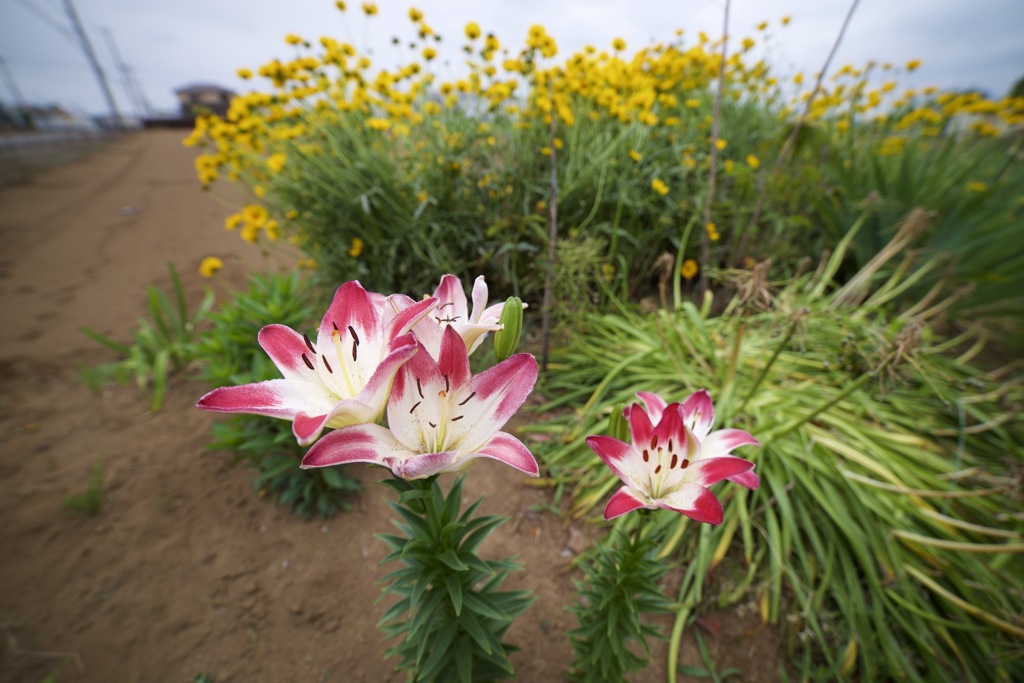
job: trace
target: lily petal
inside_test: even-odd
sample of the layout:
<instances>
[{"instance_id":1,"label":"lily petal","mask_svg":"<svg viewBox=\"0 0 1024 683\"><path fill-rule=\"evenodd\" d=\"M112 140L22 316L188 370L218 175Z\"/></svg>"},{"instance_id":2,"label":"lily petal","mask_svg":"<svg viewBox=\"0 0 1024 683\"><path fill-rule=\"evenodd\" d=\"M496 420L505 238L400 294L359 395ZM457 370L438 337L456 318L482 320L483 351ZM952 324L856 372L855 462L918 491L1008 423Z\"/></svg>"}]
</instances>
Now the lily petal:
<instances>
[{"instance_id":1,"label":"lily petal","mask_svg":"<svg viewBox=\"0 0 1024 683\"><path fill-rule=\"evenodd\" d=\"M394 437L388 429L376 424L362 424L348 427L334 431L326 435L312 446L303 457L301 465L302 469L330 466L354 462L359 462L383 464L385 459L391 457L408 457L412 455Z\"/></svg>"},{"instance_id":2,"label":"lily petal","mask_svg":"<svg viewBox=\"0 0 1024 683\"><path fill-rule=\"evenodd\" d=\"M467 459L479 456L495 459L531 476L536 478L539 474L539 466L534 456L520 440L510 434L503 432L498 432L486 445L474 454L468 455Z\"/></svg>"},{"instance_id":3,"label":"lily petal","mask_svg":"<svg viewBox=\"0 0 1024 683\"><path fill-rule=\"evenodd\" d=\"M635 447L612 437L603 435L596 435L586 437L586 443L614 473L626 485L638 490L643 488L640 483L643 477L644 466L640 456Z\"/></svg>"},{"instance_id":4,"label":"lily petal","mask_svg":"<svg viewBox=\"0 0 1024 683\"><path fill-rule=\"evenodd\" d=\"M468 355L467 344L453 326L445 326L439 354L437 358L437 365L441 375L448 377L449 392L454 388L460 388L470 381L471 373Z\"/></svg>"},{"instance_id":5,"label":"lily petal","mask_svg":"<svg viewBox=\"0 0 1024 683\"><path fill-rule=\"evenodd\" d=\"M213 390L199 399L197 407L205 410L230 413L248 413L290 419L300 412L316 413L329 411L334 404L327 398L320 386L313 382L290 379L275 379L246 385L222 387Z\"/></svg>"},{"instance_id":6,"label":"lily petal","mask_svg":"<svg viewBox=\"0 0 1024 683\"><path fill-rule=\"evenodd\" d=\"M302 335L284 325L272 324L264 327L258 332L258 342L282 374L285 379L309 380L315 373L303 358L304 354L311 365L315 362L315 357L311 359L309 350Z\"/></svg>"},{"instance_id":7,"label":"lily petal","mask_svg":"<svg viewBox=\"0 0 1024 683\"><path fill-rule=\"evenodd\" d=\"M709 486L724 479L738 475L753 469L754 464L747 460L733 456L718 457L701 459L691 465L688 480L702 486Z\"/></svg>"},{"instance_id":8,"label":"lily petal","mask_svg":"<svg viewBox=\"0 0 1024 683\"><path fill-rule=\"evenodd\" d=\"M379 409L356 399L346 399L337 403L326 413L309 415L301 412L295 415L293 422L293 432L299 444L305 446L313 443L326 427L341 428L351 425L375 422L379 417Z\"/></svg>"},{"instance_id":9,"label":"lily petal","mask_svg":"<svg viewBox=\"0 0 1024 683\"><path fill-rule=\"evenodd\" d=\"M605 507L603 515L605 520L610 520L632 511L646 506L646 504L635 495L630 487L624 486L614 494Z\"/></svg>"},{"instance_id":10,"label":"lily petal","mask_svg":"<svg viewBox=\"0 0 1024 683\"><path fill-rule=\"evenodd\" d=\"M708 435L713 426L715 418L713 404L707 389L702 389L693 394L682 403L680 408L684 422L693 433L701 440Z\"/></svg>"},{"instance_id":11,"label":"lily petal","mask_svg":"<svg viewBox=\"0 0 1024 683\"><path fill-rule=\"evenodd\" d=\"M629 413L627 417L630 423L632 443L643 449L651 440L654 430L654 425L647 412L644 411L639 404L634 403L629 409Z\"/></svg>"},{"instance_id":12,"label":"lily petal","mask_svg":"<svg viewBox=\"0 0 1024 683\"><path fill-rule=\"evenodd\" d=\"M746 445L760 446L760 442L747 432L739 429L724 429L710 433L701 442L701 458L730 455L735 448Z\"/></svg>"},{"instance_id":13,"label":"lily petal","mask_svg":"<svg viewBox=\"0 0 1024 683\"><path fill-rule=\"evenodd\" d=\"M453 319L453 322L466 322L469 318L469 313L466 296L459 278L452 274L445 274L442 278L433 295L438 299L438 313L442 319Z\"/></svg>"},{"instance_id":14,"label":"lily petal","mask_svg":"<svg viewBox=\"0 0 1024 683\"><path fill-rule=\"evenodd\" d=\"M538 369L536 360L531 354L519 353L472 377L469 387L474 397L462 406L467 424L464 433L464 443L467 450L476 451L484 445L494 433L501 429L525 402L537 381Z\"/></svg>"},{"instance_id":15,"label":"lily petal","mask_svg":"<svg viewBox=\"0 0 1024 683\"><path fill-rule=\"evenodd\" d=\"M661 419L667 404L663 398L658 395L651 392L637 392L637 396L642 400L646 408L649 418L652 423L658 423Z\"/></svg>"},{"instance_id":16,"label":"lily petal","mask_svg":"<svg viewBox=\"0 0 1024 683\"><path fill-rule=\"evenodd\" d=\"M395 476L408 480L425 478L442 472L449 471L452 464L457 459L457 454L451 451L446 452L410 455L409 457L398 456L384 457L384 464L390 468Z\"/></svg>"},{"instance_id":17,"label":"lily petal","mask_svg":"<svg viewBox=\"0 0 1024 683\"><path fill-rule=\"evenodd\" d=\"M724 513L722 505L710 490L698 484L686 484L661 499L654 501L657 506L666 509L670 509L685 515L699 522L717 525L723 521Z\"/></svg>"},{"instance_id":18,"label":"lily petal","mask_svg":"<svg viewBox=\"0 0 1024 683\"><path fill-rule=\"evenodd\" d=\"M493 308L498 308L496 320L500 317L500 306L493 307L485 311L488 299L488 288L484 276L480 275L475 279L472 294L473 310L469 321L473 323L479 323L487 320L486 313L493 313Z\"/></svg>"},{"instance_id":19,"label":"lily petal","mask_svg":"<svg viewBox=\"0 0 1024 683\"><path fill-rule=\"evenodd\" d=\"M726 480L752 490L757 489L760 483L760 480L757 474L752 469L747 471L727 478Z\"/></svg>"}]
</instances>

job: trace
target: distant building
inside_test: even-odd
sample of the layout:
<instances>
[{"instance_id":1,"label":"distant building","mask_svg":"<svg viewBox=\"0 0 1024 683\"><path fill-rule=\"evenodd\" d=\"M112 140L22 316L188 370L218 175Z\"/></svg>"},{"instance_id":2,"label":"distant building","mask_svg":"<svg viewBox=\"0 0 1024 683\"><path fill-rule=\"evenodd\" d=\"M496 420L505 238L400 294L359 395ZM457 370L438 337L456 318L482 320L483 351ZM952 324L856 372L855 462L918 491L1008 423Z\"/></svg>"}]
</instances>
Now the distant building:
<instances>
[{"instance_id":1,"label":"distant building","mask_svg":"<svg viewBox=\"0 0 1024 683\"><path fill-rule=\"evenodd\" d=\"M181 117L189 120L194 119L197 114L206 113L213 113L224 118L226 114L231 100L235 97L236 93L232 91L213 84L200 83L187 86L176 90L175 93L179 101L180 113Z\"/></svg>"}]
</instances>

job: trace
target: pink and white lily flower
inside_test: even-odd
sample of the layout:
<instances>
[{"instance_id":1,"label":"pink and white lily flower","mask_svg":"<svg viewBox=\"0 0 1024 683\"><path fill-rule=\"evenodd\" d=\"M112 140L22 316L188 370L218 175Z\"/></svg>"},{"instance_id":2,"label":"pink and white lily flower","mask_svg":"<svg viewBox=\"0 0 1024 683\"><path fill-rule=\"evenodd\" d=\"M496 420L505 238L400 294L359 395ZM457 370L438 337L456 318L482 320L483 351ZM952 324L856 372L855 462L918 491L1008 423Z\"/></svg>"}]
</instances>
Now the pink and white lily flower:
<instances>
[{"instance_id":1,"label":"pink and white lily flower","mask_svg":"<svg viewBox=\"0 0 1024 683\"><path fill-rule=\"evenodd\" d=\"M300 445L314 442L324 429L378 421L383 415L394 378L400 367L417 353L418 345L409 330L437 304L436 299L430 298L406 306L384 321L381 308L357 280L340 286L320 324L316 342L284 325L272 324L263 328L258 335L258 341L284 376L280 379L215 389L201 398L196 407L211 411L265 415L293 421L293 431Z\"/></svg>"},{"instance_id":2,"label":"pink and white lily flower","mask_svg":"<svg viewBox=\"0 0 1024 683\"><path fill-rule=\"evenodd\" d=\"M586 443L612 470L624 484L612 497L604 511L604 519L612 519L639 508L673 510L701 522L720 525L724 515L722 505L708 487L722 480L736 477L750 471L755 466L750 461L727 454L705 455L702 450L703 445L683 418L682 404L665 404L649 398L651 394L644 401L650 400L653 408L651 416L638 403L626 409L631 431L631 444L608 436L589 436ZM657 424L651 422L656 416Z\"/></svg>"},{"instance_id":3,"label":"pink and white lily flower","mask_svg":"<svg viewBox=\"0 0 1024 683\"><path fill-rule=\"evenodd\" d=\"M680 404L676 403L671 405L677 406L685 425L701 444L699 457L704 458L732 455L733 450L744 445L760 445L757 439L745 431L738 429L725 429L712 432L715 420L713 403L707 389L701 389L693 394ZM668 405L664 399L658 395L650 392L638 392L637 395L643 402L651 422L658 422ZM727 480L750 489L756 489L761 481L752 469L734 476L728 477ZM624 416L628 419L632 407L627 407L624 411Z\"/></svg>"},{"instance_id":4,"label":"pink and white lily flower","mask_svg":"<svg viewBox=\"0 0 1024 683\"><path fill-rule=\"evenodd\" d=\"M407 479L425 478L438 473L462 470L473 459L483 457L498 460L531 476L537 476L540 470L534 457L522 442L506 432L499 431L523 404L536 382L538 371L535 357L524 353L516 354L480 374L471 375L466 345L453 326L444 329L437 361L423 349L402 366L395 378L387 408L389 429L373 423L349 426L326 435L309 450L302 461L302 468L322 467L355 462L375 463L388 467L396 476Z\"/></svg>"},{"instance_id":5,"label":"pink and white lily flower","mask_svg":"<svg viewBox=\"0 0 1024 683\"><path fill-rule=\"evenodd\" d=\"M455 275L445 274L432 296L439 301L430 316L423 317L411 330L435 360L439 357L444 330L449 326L454 327L464 341L470 354L478 348L488 333L501 330L503 326L499 322L504 302L487 307L488 291L484 276L478 276L474 283L472 294L473 309L471 313L461 281ZM412 304L413 300L409 297L395 296L390 301L400 308Z\"/></svg>"}]
</instances>

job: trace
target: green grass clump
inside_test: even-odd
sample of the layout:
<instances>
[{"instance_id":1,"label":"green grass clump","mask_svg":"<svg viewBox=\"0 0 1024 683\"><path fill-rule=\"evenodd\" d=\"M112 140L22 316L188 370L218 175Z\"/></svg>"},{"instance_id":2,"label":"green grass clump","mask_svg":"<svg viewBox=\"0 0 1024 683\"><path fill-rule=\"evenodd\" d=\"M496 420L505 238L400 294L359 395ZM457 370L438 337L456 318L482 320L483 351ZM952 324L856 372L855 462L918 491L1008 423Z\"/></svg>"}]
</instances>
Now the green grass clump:
<instances>
[{"instance_id":1,"label":"green grass clump","mask_svg":"<svg viewBox=\"0 0 1024 683\"><path fill-rule=\"evenodd\" d=\"M103 481L104 477L102 463L97 461L91 469L85 491L67 496L63 502L65 508L75 513L91 517L99 514L104 504L103 487Z\"/></svg>"},{"instance_id":2,"label":"green grass clump","mask_svg":"<svg viewBox=\"0 0 1024 683\"><path fill-rule=\"evenodd\" d=\"M682 517L662 555L682 559L689 575L681 590L672 652L693 607L714 599L721 606L749 599L761 605L764 621L783 625L797 667L816 680L877 680L898 674L908 680L1019 680L1024 673L1018 645L1024 634L1024 593L1015 588L1024 572L1024 504L1017 493L1024 437L1017 425L1024 400L1021 375L1009 367L987 373L969 365L984 343L971 331L949 339L930 326L941 307L925 301L900 313L892 304L931 264L902 268L902 277L882 277L884 257L840 285L834 279L862 220L817 273L774 284L762 270L726 274L738 292L722 316L710 317L710 297L701 308L686 302L673 309L642 315L622 305L614 314L594 315L554 358L544 391L553 398L544 411L580 406L528 429L553 436L540 453L556 487L571 494L573 515L586 515L608 495L618 480L582 442L585 435L603 432L610 411L644 389L676 401L705 386L714 396L719 425L745 429L763 442L761 449L745 448L739 454L755 461L762 484L755 492L732 486L715 487L726 509L722 526L696 529ZM706 579L737 535L741 569L712 592ZM884 258L895 258L898 250L885 248Z\"/></svg>"}]
</instances>

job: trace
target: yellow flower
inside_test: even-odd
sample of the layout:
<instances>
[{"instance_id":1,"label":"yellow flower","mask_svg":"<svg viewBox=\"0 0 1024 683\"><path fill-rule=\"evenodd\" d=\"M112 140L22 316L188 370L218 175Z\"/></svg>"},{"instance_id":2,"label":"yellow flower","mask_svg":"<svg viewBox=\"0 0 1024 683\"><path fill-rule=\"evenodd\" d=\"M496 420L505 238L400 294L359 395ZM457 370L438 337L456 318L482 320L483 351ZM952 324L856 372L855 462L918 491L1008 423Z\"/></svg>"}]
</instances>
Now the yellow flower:
<instances>
[{"instance_id":1,"label":"yellow flower","mask_svg":"<svg viewBox=\"0 0 1024 683\"><path fill-rule=\"evenodd\" d=\"M425 47L422 52L423 58L428 61L433 60L437 54L435 49L431 47Z\"/></svg>"},{"instance_id":2,"label":"yellow flower","mask_svg":"<svg viewBox=\"0 0 1024 683\"><path fill-rule=\"evenodd\" d=\"M203 259L199 267L199 273L204 277L212 277L219 270L223 267L223 263L221 259L215 256L209 256Z\"/></svg>"},{"instance_id":3,"label":"yellow flower","mask_svg":"<svg viewBox=\"0 0 1024 683\"><path fill-rule=\"evenodd\" d=\"M641 161L642 157L641 153L634 149L630 149L628 153L629 157L635 162Z\"/></svg>"},{"instance_id":4,"label":"yellow flower","mask_svg":"<svg viewBox=\"0 0 1024 683\"><path fill-rule=\"evenodd\" d=\"M251 78L253 74L251 70L246 68L239 68L236 72L239 77L246 80Z\"/></svg>"},{"instance_id":5,"label":"yellow flower","mask_svg":"<svg viewBox=\"0 0 1024 683\"><path fill-rule=\"evenodd\" d=\"M784 27L785 26L789 24L792 18L790 15L787 15L783 17L782 16L781 23Z\"/></svg>"},{"instance_id":6,"label":"yellow flower","mask_svg":"<svg viewBox=\"0 0 1024 683\"><path fill-rule=\"evenodd\" d=\"M716 148L719 150L724 150L728 144L726 140L722 138L718 138L715 143Z\"/></svg>"},{"instance_id":7,"label":"yellow flower","mask_svg":"<svg viewBox=\"0 0 1024 683\"><path fill-rule=\"evenodd\" d=\"M286 214L286 217L291 220L293 220L298 217L298 211L295 209L289 209Z\"/></svg>"},{"instance_id":8,"label":"yellow flower","mask_svg":"<svg viewBox=\"0 0 1024 683\"><path fill-rule=\"evenodd\" d=\"M762 31L766 30L768 23L765 21L763 21L757 25L757 30Z\"/></svg>"},{"instance_id":9,"label":"yellow flower","mask_svg":"<svg viewBox=\"0 0 1024 683\"><path fill-rule=\"evenodd\" d=\"M613 49L616 51L622 51L626 49L626 45L625 41L621 38L615 38L612 42Z\"/></svg>"},{"instance_id":10,"label":"yellow flower","mask_svg":"<svg viewBox=\"0 0 1024 683\"><path fill-rule=\"evenodd\" d=\"M691 280L696 276L699 271L699 267L696 261L691 258L687 258L680 268L680 275L687 280Z\"/></svg>"},{"instance_id":11,"label":"yellow flower","mask_svg":"<svg viewBox=\"0 0 1024 683\"><path fill-rule=\"evenodd\" d=\"M616 270L614 265L610 263L605 263L601 265L601 269L602 277L608 282L612 282L615 276Z\"/></svg>"},{"instance_id":12,"label":"yellow flower","mask_svg":"<svg viewBox=\"0 0 1024 683\"><path fill-rule=\"evenodd\" d=\"M272 220L267 221L265 228L266 233L269 240L274 241L278 240L281 236L280 232L278 228L278 224L276 220L270 219Z\"/></svg>"},{"instance_id":13,"label":"yellow flower","mask_svg":"<svg viewBox=\"0 0 1024 683\"><path fill-rule=\"evenodd\" d=\"M720 235L714 222L708 222L706 226L706 230L708 237L712 242L716 242L720 239Z\"/></svg>"},{"instance_id":14,"label":"yellow flower","mask_svg":"<svg viewBox=\"0 0 1024 683\"><path fill-rule=\"evenodd\" d=\"M268 213L266 208L260 205L254 204L244 206L241 214L246 224L258 228L264 225L268 218Z\"/></svg>"},{"instance_id":15,"label":"yellow flower","mask_svg":"<svg viewBox=\"0 0 1024 683\"><path fill-rule=\"evenodd\" d=\"M348 251L348 255L353 258L358 258L363 251L364 247L364 242L360 237L355 237L352 241L350 248Z\"/></svg>"},{"instance_id":16,"label":"yellow flower","mask_svg":"<svg viewBox=\"0 0 1024 683\"><path fill-rule=\"evenodd\" d=\"M297 45L302 43L303 39L299 36L295 34L288 33L285 38L285 42L290 45Z\"/></svg>"},{"instance_id":17,"label":"yellow flower","mask_svg":"<svg viewBox=\"0 0 1024 683\"><path fill-rule=\"evenodd\" d=\"M338 10L344 12L347 8L346 3L342 0L336 0L335 4Z\"/></svg>"},{"instance_id":18,"label":"yellow flower","mask_svg":"<svg viewBox=\"0 0 1024 683\"><path fill-rule=\"evenodd\" d=\"M251 244L255 243L258 238L260 227L248 223L241 229L241 237L247 242Z\"/></svg>"},{"instance_id":19,"label":"yellow flower","mask_svg":"<svg viewBox=\"0 0 1024 683\"><path fill-rule=\"evenodd\" d=\"M760 167L760 162L758 158L753 154L749 154L746 158L746 162L751 168L756 169Z\"/></svg>"},{"instance_id":20,"label":"yellow flower","mask_svg":"<svg viewBox=\"0 0 1024 683\"><path fill-rule=\"evenodd\" d=\"M304 258L296 261L296 267L302 269L314 269L317 267L317 263L315 259L308 258Z\"/></svg>"},{"instance_id":21,"label":"yellow flower","mask_svg":"<svg viewBox=\"0 0 1024 683\"><path fill-rule=\"evenodd\" d=\"M362 8L364 12L367 16L372 16L377 14L378 10L377 6L373 3L367 3L362 3Z\"/></svg>"},{"instance_id":22,"label":"yellow flower","mask_svg":"<svg viewBox=\"0 0 1024 683\"><path fill-rule=\"evenodd\" d=\"M669 193L669 187L660 179L656 178L652 180L651 186L653 190L660 195L664 196Z\"/></svg>"},{"instance_id":23,"label":"yellow flower","mask_svg":"<svg viewBox=\"0 0 1024 683\"><path fill-rule=\"evenodd\" d=\"M367 119L366 124L370 129L383 131L389 129L391 125L390 119L375 117Z\"/></svg>"},{"instance_id":24,"label":"yellow flower","mask_svg":"<svg viewBox=\"0 0 1024 683\"><path fill-rule=\"evenodd\" d=\"M284 166L286 162L286 155L283 153L276 153L267 158L266 164L268 168L275 173L279 172Z\"/></svg>"},{"instance_id":25,"label":"yellow flower","mask_svg":"<svg viewBox=\"0 0 1024 683\"><path fill-rule=\"evenodd\" d=\"M920 59L914 59L906 62L906 68L908 72L913 72L921 66L922 62Z\"/></svg>"},{"instance_id":26,"label":"yellow flower","mask_svg":"<svg viewBox=\"0 0 1024 683\"><path fill-rule=\"evenodd\" d=\"M698 108L700 105L700 100L695 98L689 98L684 103L687 108L694 109Z\"/></svg>"},{"instance_id":27,"label":"yellow flower","mask_svg":"<svg viewBox=\"0 0 1024 683\"><path fill-rule=\"evenodd\" d=\"M966 185L967 190L973 192L984 192L988 189L988 185L986 183L977 181L969 182Z\"/></svg>"},{"instance_id":28,"label":"yellow flower","mask_svg":"<svg viewBox=\"0 0 1024 683\"><path fill-rule=\"evenodd\" d=\"M241 223L243 218L242 214L236 213L229 216L225 219L224 228L229 231L235 230Z\"/></svg>"},{"instance_id":29,"label":"yellow flower","mask_svg":"<svg viewBox=\"0 0 1024 683\"><path fill-rule=\"evenodd\" d=\"M408 14L409 17L412 22L419 22L424 18L423 12L413 7L409 9Z\"/></svg>"},{"instance_id":30,"label":"yellow flower","mask_svg":"<svg viewBox=\"0 0 1024 683\"><path fill-rule=\"evenodd\" d=\"M553 153L552 152L551 148L547 146L543 146L540 150L541 154L545 156L549 156Z\"/></svg>"},{"instance_id":31,"label":"yellow flower","mask_svg":"<svg viewBox=\"0 0 1024 683\"><path fill-rule=\"evenodd\" d=\"M471 22L466 25L464 30L466 37L470 40L474 40L478 38L481 34L481 30L478 24L474 22Z\"/></svg>"},{"instance_id":32,"label":"yellow flower","mask_svg":"<svg viewBox=\"0 0 1024 683\"><path fill-rule=\"evenodd\" d=\"M428 200L429 196L426 191L419 191L416 196L420 204L424 203Z\"/></svg>"}]
</instances>

